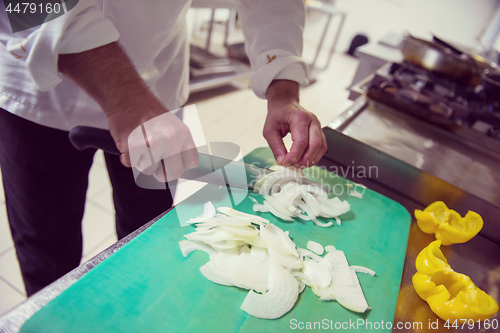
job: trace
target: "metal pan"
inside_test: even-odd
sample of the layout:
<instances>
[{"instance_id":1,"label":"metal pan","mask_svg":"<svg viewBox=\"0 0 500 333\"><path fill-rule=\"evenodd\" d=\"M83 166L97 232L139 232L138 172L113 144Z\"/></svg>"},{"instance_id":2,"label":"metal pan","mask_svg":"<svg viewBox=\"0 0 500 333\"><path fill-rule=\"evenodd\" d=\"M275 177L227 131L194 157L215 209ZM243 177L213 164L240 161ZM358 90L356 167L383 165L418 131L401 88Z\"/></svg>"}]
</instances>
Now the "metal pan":
<instances>
[{"instance_id":1,"label":"metal pan","mask_svg":"<svg viewBox=\"0 0 500 333\"><path fill-rule=\"evenodd\" d=\"M473 65L467 56L459 56L448 48L440 44L406 35L404 38L400 48L405 61L419 67L429 71L437 75L446 77L461 83L469 83L474 75L476 74Z\"/></svg>"},{"instance_id":2,"label":"metal pan","mask_svg":"<svg viewBox=\"0 0 500 333\"><path fill-rule=\"evenodd\" d=\"M475 54L470 54L460 49L446 41L433 35L433 41L449 49L454 53L462 58L467 57L472 64L475 74L471 81L472 84L477 85L482 83L485 87L484 80L481 82L480 78L483 78L484 75L489 73L492 74L499 74L497 64L489 61L483 57Z\"/></svg>"}]
</instances>

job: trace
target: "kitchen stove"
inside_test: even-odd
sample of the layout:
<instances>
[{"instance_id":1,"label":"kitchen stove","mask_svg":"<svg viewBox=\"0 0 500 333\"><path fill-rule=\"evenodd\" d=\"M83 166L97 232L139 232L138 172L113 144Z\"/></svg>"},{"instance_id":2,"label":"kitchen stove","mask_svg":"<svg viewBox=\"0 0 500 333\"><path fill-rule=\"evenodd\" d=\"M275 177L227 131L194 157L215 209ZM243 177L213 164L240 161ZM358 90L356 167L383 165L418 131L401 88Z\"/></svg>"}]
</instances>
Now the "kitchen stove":
<instances>
[{"instance_id":1,"label":"kitchen stove","mask_svg":"<svg viewBox=\"0 0 500 333\"><path fill-rule=\"evenodd\" d=\"M487 102L481 85L473 86L462 85L451 80L434 74L416 67L403 61L401 64L393 63L374 74L373 78L369 82L365 82L362 87L368 97L401 111L406 112L443 128L473 143L483 145L486 139L490 145L497 147L495 151L500 152L500 111Z\"/></svg>"}]
</instances>

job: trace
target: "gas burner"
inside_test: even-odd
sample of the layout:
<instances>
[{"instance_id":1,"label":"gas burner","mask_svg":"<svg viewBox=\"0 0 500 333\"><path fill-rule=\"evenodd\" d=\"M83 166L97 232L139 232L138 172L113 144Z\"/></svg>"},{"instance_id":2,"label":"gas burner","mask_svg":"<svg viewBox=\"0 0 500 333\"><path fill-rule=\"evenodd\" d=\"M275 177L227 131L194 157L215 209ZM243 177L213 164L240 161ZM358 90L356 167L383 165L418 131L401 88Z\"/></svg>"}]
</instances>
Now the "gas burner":
<instances>
[{"instance_id":1,"label":"gas burner","mask_svg":"<svg viewBox=\"0 0 500 333\"><path fill-rule=\"evenodd\" d=\"M413 66L407 63L398 64L394 63L388 68L386 72L376 73L371 81L367 86L367 95L373 99L393 107L403 112L409 113L437 125L452 130L457 126L466 127L490 137L498 139L500 135L500 107L493 106L486 103L483 90L476 87L461 85L453 81Z\"/></svg>"},{"instance_id":2,"label":"gas burner","mask_svg":"<svg viewBox=\"0 0 500 333\"><path fill-rule=\"evenodd\" d=\"M394 79L404 87L412 90L419 91L423 90L426 86L428 84L429 80L428 76L420 73L414 73L405 69L405 68L401 67L401 68L395 71L393 75Z\"/></svg>"},{"instance_id":3,"label":"gas burner","mask_svg":"<svg viewBox=\"0 0 500 333\"><path fill-rule=\"evenodd\" d=\"M430 98L423 94L417 91L410 89L406 88L402 88L397 91L397 93L402 97L414 102L422 104L430 104L433 102Z\"/></svg>"},{"instance_id":4,"label":"gas burner","mask_svg":"<svg viewBox=\"0 0 500 333\"><path fill-rule=\"evenodd\" d=\"M452 98L454 95L454 91L448 87L445 86L437 83L436 82L433 86L433 91L438 95L447 98Z\"/></svg>"}]
</instances>

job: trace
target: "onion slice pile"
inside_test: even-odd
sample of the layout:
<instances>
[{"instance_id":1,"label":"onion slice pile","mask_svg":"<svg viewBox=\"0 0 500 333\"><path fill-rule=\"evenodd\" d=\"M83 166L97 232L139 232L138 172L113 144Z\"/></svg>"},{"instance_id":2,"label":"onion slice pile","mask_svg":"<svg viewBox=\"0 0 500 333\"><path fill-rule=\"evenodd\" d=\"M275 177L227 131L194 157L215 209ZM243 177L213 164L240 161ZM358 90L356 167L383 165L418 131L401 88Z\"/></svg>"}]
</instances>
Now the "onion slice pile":
<instances>
[{"instance_id":1,"label":"onion slice pile","mask_svg":"<svg viewBox=\"0 0 500 333\"><path fill-rule=\"evenodd\" d=\"M287 221L293 221L297 217L303 220L312 221L317 225L323 227L328 227L334 224L331 221L326 223L318 221L317 217L334 218L339 226L341 224L339 216L346 213L350 210L350 204L346 201L342 201L336 197L329 199L328 194L323 188L309 184L303 184L304 176L303 172L299 169L291 167L275 166L271 168L275 172L264 175L258 178L254 186L254 192L261 194L264 198L264 202L261 204L256 203L253 207L254 211L259 212L269 212L281 219Z\"/></svg>"},{"instance_id":2,"label":"onion slice pile","mask_svg":"<svg viewBox=\"0 0 500 333\"><path fill-rule=\"evenodd\" d=\"M182 254L186 258L193 250L200 250L209 254L210 260L200 268L200 272L209 280L217 284L242 288L249 291L241 306L242 310L255 317L267 319L273 319L281 317L293 307L299 295L307 284L322 300L336 300L345 307L353 311L363 312L369 309L355 272L375 274L372 270L359 266L349 266L343 252L330 245L324 247L318 243L309 240L307 246L309 250L297 248L287 232L259 216L248 214L226 207L218 207L217 212L211 203L207 203L203 215L191 220L196 221L196 231L185 235L187 239L179 242ZM322 255L326 249L326 256Z\"/></svg>"}]
</instances>

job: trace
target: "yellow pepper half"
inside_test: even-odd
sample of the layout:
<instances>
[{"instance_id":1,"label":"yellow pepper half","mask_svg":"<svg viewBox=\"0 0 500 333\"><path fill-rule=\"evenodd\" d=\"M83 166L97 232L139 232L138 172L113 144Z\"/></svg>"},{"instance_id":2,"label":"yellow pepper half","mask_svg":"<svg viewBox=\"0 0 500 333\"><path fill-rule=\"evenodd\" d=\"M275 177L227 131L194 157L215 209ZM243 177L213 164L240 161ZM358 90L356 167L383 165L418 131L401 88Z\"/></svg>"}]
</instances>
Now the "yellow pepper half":
<instances>
[{"instance_id":1,"label":"yellow pepper half","mask_svg":"<svg viewBox=\"0 0 500 333\"><path fill-rule=\"evenodd\" d=\"M442 200L433 203L423 210L415 210L415 215L418 224L421 230L426 233L435 233L436 239L441 240L443 245L449 245L457 243L463 243L474 237L483 228L483 221L480 215L474 212L470 211L463 218L456 211L449 209Z\"/></svg>"},{"instance_id":2,"label":"yellow pepper half","mask_svg":"<svg viewBox=\"0 0 500 333\"><path fill-rule=\"evenodd\" d=\"M453 271L440 249L441 241L436 240L423 249L417 257L416 262L417 273L413 276L412 280L415 290L420 297L427 302L434 313L444 320L448 320L451 322L457 320L485 320L490 318L498 311L499 307L498 303L490 296L476 286L468 276Z\"/></svg>"}]
</instances>

